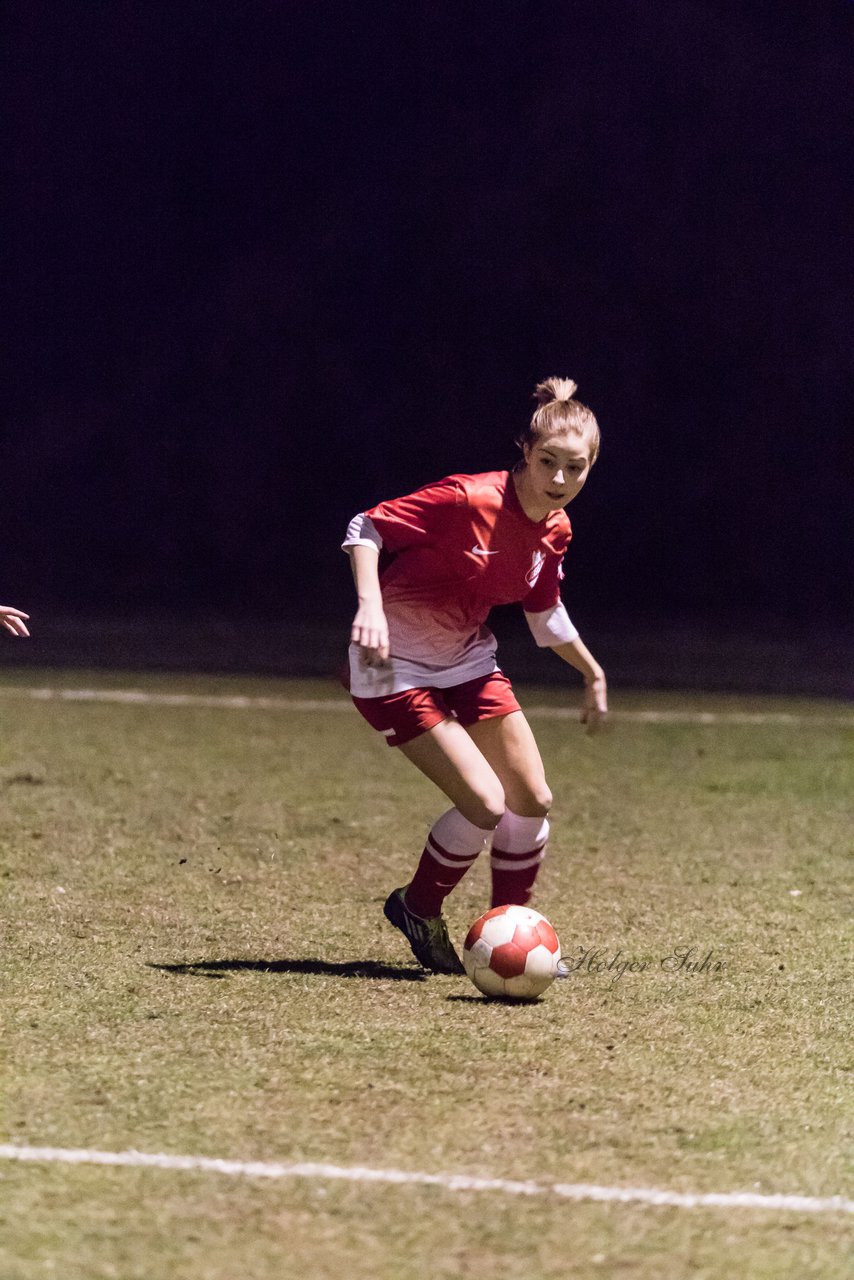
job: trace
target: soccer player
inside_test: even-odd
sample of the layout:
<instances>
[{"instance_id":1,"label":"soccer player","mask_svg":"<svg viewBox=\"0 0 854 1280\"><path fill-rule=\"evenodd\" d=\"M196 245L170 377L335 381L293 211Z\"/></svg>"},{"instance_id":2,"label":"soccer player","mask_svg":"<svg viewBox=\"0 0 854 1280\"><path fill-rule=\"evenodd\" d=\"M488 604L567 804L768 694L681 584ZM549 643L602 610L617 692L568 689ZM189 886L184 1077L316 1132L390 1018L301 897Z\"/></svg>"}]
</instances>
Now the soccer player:
<instances>
[{"instance_id":1,"label":"soccer player","mask_svg":"<svg viewBox=\"0 0 854 1280\"><path fill-rule=\"evenodd\" d=\"M548 647L584 675L585 688L581 717L591 730L608 711L605 674L571 622L560 597L561 563L572 533L564 507L580 493L599 452L599 427L591 410L575 399L576 383L552 377L536 387L537 408L528 427L517 440L522 455L514 470L450 476L409 495L384 502L352 518L342 547L350 554L358 598L349 651L349 686L354 703L365 719L444 793L454 806L434 822L410 884L391 892L383 909L388 920L405 935L422 966L439 974L464 972L442 915L442 903L491 838L492 906L528 903L546 846L552 799L535 739L508 680L496 663L496 639L485 624L492 606L520 601L537 646Z\"/></svg>"},{"instance_id":2,"label":"soccer player","mask_svg":"<svg viewBox=\"0 0 854 1280\"><path fill-rule=\"evenodd\" d=\"M29 619L29 615L10 606L0 605L0 624L14 636L29 636L29 632L24 622Z\"/></svg>"}]
</instances>

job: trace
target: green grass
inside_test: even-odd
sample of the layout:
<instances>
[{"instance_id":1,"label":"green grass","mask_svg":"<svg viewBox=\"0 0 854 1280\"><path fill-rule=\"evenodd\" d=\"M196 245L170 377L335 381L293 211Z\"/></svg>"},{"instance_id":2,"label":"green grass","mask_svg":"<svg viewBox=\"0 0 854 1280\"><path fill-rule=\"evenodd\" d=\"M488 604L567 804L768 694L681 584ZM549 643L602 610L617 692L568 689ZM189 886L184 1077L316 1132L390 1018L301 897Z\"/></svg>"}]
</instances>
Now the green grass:
<instances>
[{"instance_id":1,"label":"green grass","mask_svg":"<svg viewBox=\"0 0 854 1280\"><path fill-rule=\"evenodd\" d=\"M0 694L0 891L3 903L2 1142L281 1161L307 1160L481 1176L706 1191L754 1190L824 1196L849 1192L851 1023L846 1000L854 758L850 708L825 703L624 695L614 706L800 711L799 725L616 724L591 739L571 720L533 719L556 797L552 842L536 902L556 926L569 959L591 948L646 964L643 972L577 972L530 1007L486 1003L464 979L422 978L380 911L387 890L405 880L443 800L355 714L35 701ZM573 1203L426 1188L226 1179L213 1174L0 1163L1 1280L57 1275L66 1280L270 1280L277 1277L647 1277L841 1277L846 1274L843 1216ZM337 698L334 686L217 678L8 672L5 687L54 684ZM488 905L487 865L477 866L448 904L455 937ZM679 947L724 967L694 975L660 965ZM573 704L574 691L523 691L527 706Z\"/></svg>"}]
</instances>

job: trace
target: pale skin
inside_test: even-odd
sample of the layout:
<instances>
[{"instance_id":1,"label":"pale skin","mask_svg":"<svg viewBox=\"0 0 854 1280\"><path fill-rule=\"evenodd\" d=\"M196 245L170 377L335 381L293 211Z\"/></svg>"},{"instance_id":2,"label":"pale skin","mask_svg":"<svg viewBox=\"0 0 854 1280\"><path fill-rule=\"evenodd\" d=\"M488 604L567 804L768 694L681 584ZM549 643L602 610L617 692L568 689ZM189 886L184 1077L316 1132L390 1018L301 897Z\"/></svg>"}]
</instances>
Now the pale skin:
<instances>
[{"instance_id":1,"label":"pale skin","mask_svg":"<svg viewBox=\"0 0 854 1280\"><path fill-rule=\"evenodd\" d=\"M30 634L25 624L29 618L28 614L10 606L0 605L0 624L15 637L26 637Z\"/></svg>"},{"instance_id":2,"label":"pale skin","mask_svg":"<svg viewBox=\"0 0 854 1280\"><path fill-rule=\"evenodd\" d=\"M522 817L546 816L552 802L539 749L522 711L464 726L454 719L445 720L398 749L443 792L469 821L484 829L495 829L506 807ZM523 449L524 466L512 475L521 506L530 519L539 521L555 510L564 507L580 493L592 465L588 442L573 434L545 435ZM359 646L367 665L383 665L389 658L389 638L378 575L378 553L372 546L358 545L349 548L359 605L351 631L351 640ZM607 686L603 669L579 638L553 647L554 652L583 675L585 687L580 719L590 732L596 729L607 714Z\"/></svg>"}]
</instances>

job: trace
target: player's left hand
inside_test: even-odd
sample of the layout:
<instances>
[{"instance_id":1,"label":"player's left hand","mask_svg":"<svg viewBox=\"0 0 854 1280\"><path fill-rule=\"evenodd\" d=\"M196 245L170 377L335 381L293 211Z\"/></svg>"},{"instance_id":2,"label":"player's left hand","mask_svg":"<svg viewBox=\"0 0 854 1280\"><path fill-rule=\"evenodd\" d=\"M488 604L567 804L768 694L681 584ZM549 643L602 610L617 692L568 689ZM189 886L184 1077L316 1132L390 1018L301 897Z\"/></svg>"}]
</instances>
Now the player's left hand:
<instances>
[{"instance_id":1,"label":"player's left hand","mask_svg":"<svg viewBox=\"0 0 854 1280\"><path fill-rule=\"evenodd\" d=\"M586 727L588 733L594 733L604 721L608 711L607 700L607 685L604 672L598 676L585 681L585 687L580 720Z\"/></svg>"},{"instance_id":2,"label":"player's left hand","mask_svg":"<svg viewBox=\"0 0 854 1280\"><path fill-rule=\"evenodd\" d=\"M29 615L10 606L0 605L0 624L14 636L29 636L29 632L24 622L29 619Z\"/></svg>"}]
</instances>

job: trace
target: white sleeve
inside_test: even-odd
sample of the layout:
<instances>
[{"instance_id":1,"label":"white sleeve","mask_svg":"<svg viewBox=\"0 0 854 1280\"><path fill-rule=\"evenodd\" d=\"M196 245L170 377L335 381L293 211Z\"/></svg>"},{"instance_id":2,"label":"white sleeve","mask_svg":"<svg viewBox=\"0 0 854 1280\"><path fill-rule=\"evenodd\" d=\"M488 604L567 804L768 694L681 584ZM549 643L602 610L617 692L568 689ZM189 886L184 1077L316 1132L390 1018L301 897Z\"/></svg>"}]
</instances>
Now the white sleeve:
<instances>
[{"instance_id":1,"label":"white sleeve","mask_svg":"<svg viewBox=\"0 0 854 1280\"><path fill-rule=\"evenodd\" d=\"M572 623L562 602L560 602L546 611L534 613L525 612L525 617L535 641L538 647L551 647L572 641L579 636L579 631Z\"/></svg>"},{"instance_id":2,"label":"white sleeve","mask_svg":"<svg viewBox=\"0 0 854 1280\"><path fill-rule=\"evenodd\" d=\"M383 539L368 515L364 513L358 513L349 523L346 536L342 546L343 550L356 545L367 545L374 546L379 553L383 546Z\"/></svg>"}]
</instances>

